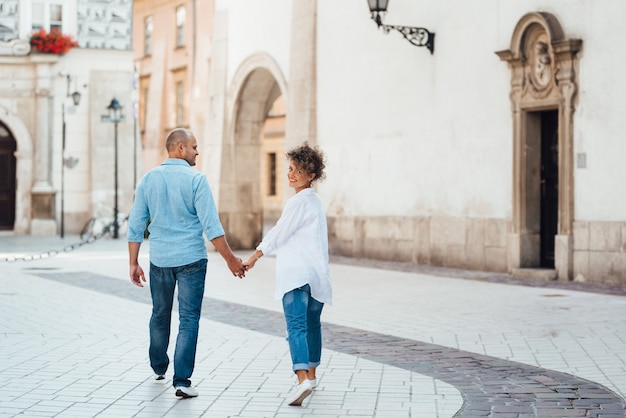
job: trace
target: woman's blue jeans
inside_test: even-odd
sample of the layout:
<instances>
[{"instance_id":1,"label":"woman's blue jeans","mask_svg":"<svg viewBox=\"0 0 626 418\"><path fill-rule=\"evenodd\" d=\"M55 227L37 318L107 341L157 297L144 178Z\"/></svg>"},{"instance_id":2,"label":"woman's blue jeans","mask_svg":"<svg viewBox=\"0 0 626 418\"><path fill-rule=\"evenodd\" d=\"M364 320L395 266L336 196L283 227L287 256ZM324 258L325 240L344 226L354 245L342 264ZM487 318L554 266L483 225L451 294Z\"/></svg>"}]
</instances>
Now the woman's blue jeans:
<instances>
[{"instance_id":1,"label":"woman's blue jeans","mask_svg":"<svg viewBox=\"0 0 626 418\"><path fill-rule=\"evenodd\" d=\"M173 386L191 386L190 378L194 369L200 316L206 276L207 260L203 259L196 262L179 267L163 268L150 264L150 288L153 304L152 315L150 321L150 339L149 356L151 366L155 373L161 375L165 374L169 364L169 358L167 353L170 336L171 315L176 283L178 287L179 328L174 355L174 371Z\"/></svg>"},{"instance_id":2,"label":"woman's blue jeans","mask_svg":"<svg viewBox=\"0 0 626 418\"><path fill-rule=\"evenodd\" d=\"M288 340L294 372L298 370L309 370L309 368L315 368L320 364L322 343L321 325L320 318L324 304L311 297L310 290L310 285L306 285L286 293L283 297L282 302L287 326Z\"/></svg>"}]
</instances>

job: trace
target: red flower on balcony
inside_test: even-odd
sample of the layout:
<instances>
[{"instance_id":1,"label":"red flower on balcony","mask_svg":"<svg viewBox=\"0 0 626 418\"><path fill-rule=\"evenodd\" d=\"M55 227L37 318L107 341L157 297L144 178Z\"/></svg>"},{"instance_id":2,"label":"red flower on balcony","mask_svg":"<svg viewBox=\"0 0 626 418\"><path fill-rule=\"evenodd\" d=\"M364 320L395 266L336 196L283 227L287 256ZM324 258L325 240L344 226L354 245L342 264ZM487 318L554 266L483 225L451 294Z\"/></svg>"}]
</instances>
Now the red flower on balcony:
<instances>
[{"instance_id":1,"label":"red flower on balcony","mask_svg":"<svg viewBox=\"0 0 626 418\"><path fill-rule=\"evenodd\" d=\"M78 42L74 41L71 35L64 35L58 30L54 29L48 33L43 29L42 29L32 34L30 41L33 50L46 53L59 54L65 54L73 47L78 46Z\"/></svg>"}]
</instances>

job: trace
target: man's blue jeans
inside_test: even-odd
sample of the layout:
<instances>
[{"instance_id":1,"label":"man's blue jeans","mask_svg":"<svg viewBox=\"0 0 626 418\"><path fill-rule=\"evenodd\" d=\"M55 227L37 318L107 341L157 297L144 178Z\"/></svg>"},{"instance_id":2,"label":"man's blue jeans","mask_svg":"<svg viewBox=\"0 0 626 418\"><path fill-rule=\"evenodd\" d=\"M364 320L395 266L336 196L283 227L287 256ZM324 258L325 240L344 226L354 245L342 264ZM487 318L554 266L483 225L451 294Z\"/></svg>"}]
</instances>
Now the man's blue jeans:
<instances>
[{"instance_id":1,"label":"man's blue jeans","mask_svg":"<svg viewBox=\"0 0 626 418\"><path fill-rule=\"evenodd\" d=\"M320 364L322 343L321 325L320 318L324 304L311 297L310 292L310 285L306 285L286 293L283 297L282 301L287 327L289 345L293 367L293 371L300 370L309 370L309 368L315 368Z\"/></svg>"},{"instance_id":2,"label":"man's blue jeans","mask_svg":"<svg viewBox=\"0 0 626 418\"><path fill-rule=\"evenodd\" d=\"M174 356L174 371L173 386L191 386L190 378L194 368L200 316L206 276L207 260L203 259L196 262L179 267L163 268L150 264L150 287L153 305L152 314L150 321L150 341L149 354L151 366L155 373L161 375L165 374L169 364L169 358L167 352L170 336L171 315L175 288L178 282L179 327Z\"/></svg>"}]
</instances>

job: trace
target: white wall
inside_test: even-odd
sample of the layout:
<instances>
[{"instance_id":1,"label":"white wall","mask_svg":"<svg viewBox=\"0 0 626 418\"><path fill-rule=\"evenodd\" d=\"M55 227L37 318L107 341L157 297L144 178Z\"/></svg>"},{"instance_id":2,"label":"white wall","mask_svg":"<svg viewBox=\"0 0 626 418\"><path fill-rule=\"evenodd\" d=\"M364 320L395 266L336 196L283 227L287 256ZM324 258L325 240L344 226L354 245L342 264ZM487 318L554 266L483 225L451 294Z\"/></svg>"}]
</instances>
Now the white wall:
<instances>
[{"instance_id":1,"label":"white wall","mask_svg":"<svg viewBox=\"0 0 626 418\"><path fill-rule=\"evenodd\" d=\"M626 83L620 82L620 65L625 59L616 40L626 38L626 29L620 24L626 17L626 3L616 0L593 2L582 0L503 2L495 0L462 1L393 0L384 23L424 27L436 33L434 54L409 44L397 31L384 35L370 18L366 2L362 0L318 0L318 136L320 145L328 152L328 180L320 186L330 215L404 216L415 215L510 218L512 203L512 132L509 97L510 71L493 52L509 48L514 27L525 13L545 10L558 17L567 37L583 39L580 70L581 89L575 117L575 153L586 152L587 168L575 170L575 218L581 219L626 220L626 187L622 168L626 149L620 116L625 114Z\"/></svg>"},{"instance_id":2,"label":"white wall","mask_svg":"<svg viewBox=\"0 0 626 418\"><path fill-rule=\"evenodd\" d=\"M283 0L216 0L216 14L227 10L228 21L227 28L228 33L227 68L227 86L230 86L235 73L243 61L250 56L258 52L264 52L273 57L280 67L282 72L286 77L289 73L289 51L291 31L291 2Z\"/></svg>"},{"instance_id":3,"label":"white wall","mask_svg":"<svg viewBox=\"0 0 626 418\"><path fill-rule=\"evenodd\" d=\"M575 116L575 153L586 153L587 168L575 170L575 216L577 220L626 221L626 166L624 162L626 158L626 131L624 123L626 112L626 85L623 74L623 66L626 62L622 40L626 39L626 28L623 24L626 18L626 3L618 0L599 2L579 2L586 5L577 11L567 9L567 19L564 25L566 31L571 30L573 36L583 38L583 47L580 63L580 83L579 101Z\"/></svg>"},{"instance_id":4,"label":"white wall","mask_svg":"<svg viewBox=\"0 0 626 418\"><path fill-rule=\"evenodd\" d=\"M509 215L511 162L495 155L511 155L508 93L500 97L494 92L508 90L509 72L493 52L496 48L484 49L476 40L489 44L495 44L496 28L477 24L473 35L463 34L454 38L449 31L456 32L467 11L459 10L441 17L427 11L415 13L409 7L430 2L393 1L385 23L422 26L436 33L434 56L426 48L413 46L395 31L385 35L370 18L366 2L354 0L339 3L323 0L319 4L318 59L318 123L320 144L329 150L329 179L323 189L330 203L329 214L388 216L428 215L505 217ZM482 112L472 112L479 104L486 109Z\"/></svg>"}]
</instances>

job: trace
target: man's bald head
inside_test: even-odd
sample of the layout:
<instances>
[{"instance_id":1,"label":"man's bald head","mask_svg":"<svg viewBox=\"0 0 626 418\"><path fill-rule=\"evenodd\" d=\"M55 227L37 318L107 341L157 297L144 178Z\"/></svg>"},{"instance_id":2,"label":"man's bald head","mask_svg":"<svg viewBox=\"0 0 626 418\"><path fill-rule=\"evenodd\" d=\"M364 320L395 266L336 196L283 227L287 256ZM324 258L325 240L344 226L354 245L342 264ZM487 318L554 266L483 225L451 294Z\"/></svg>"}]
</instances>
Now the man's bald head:
<instances>
[{"instance_id":1,"label":"man's bald head","mask_svg":"<svg viewBox=\"0 0 626 418\"><path fill-rule=\"evenodd\" d=\"M197 147L197 141L194 135L191 131L181 128L177 128L169 133L166 140L166 147L169 158L177 158L186 160L193 167L196 163L196 158L198 154Z\"/></svg>"},{"instance_id":2,"label":"man's bald head","mask_svg":"<svg viewBox=\"0 0 626 418\"><path fill-rule=\"evenodd\" d=\"M169 133L166 139L166 143L165 145L168 153L174 151L178 144L186 145L189 141L194 136L192 132L186 129L180 128L176 128Z\"/></svg>"}]
</instances>

